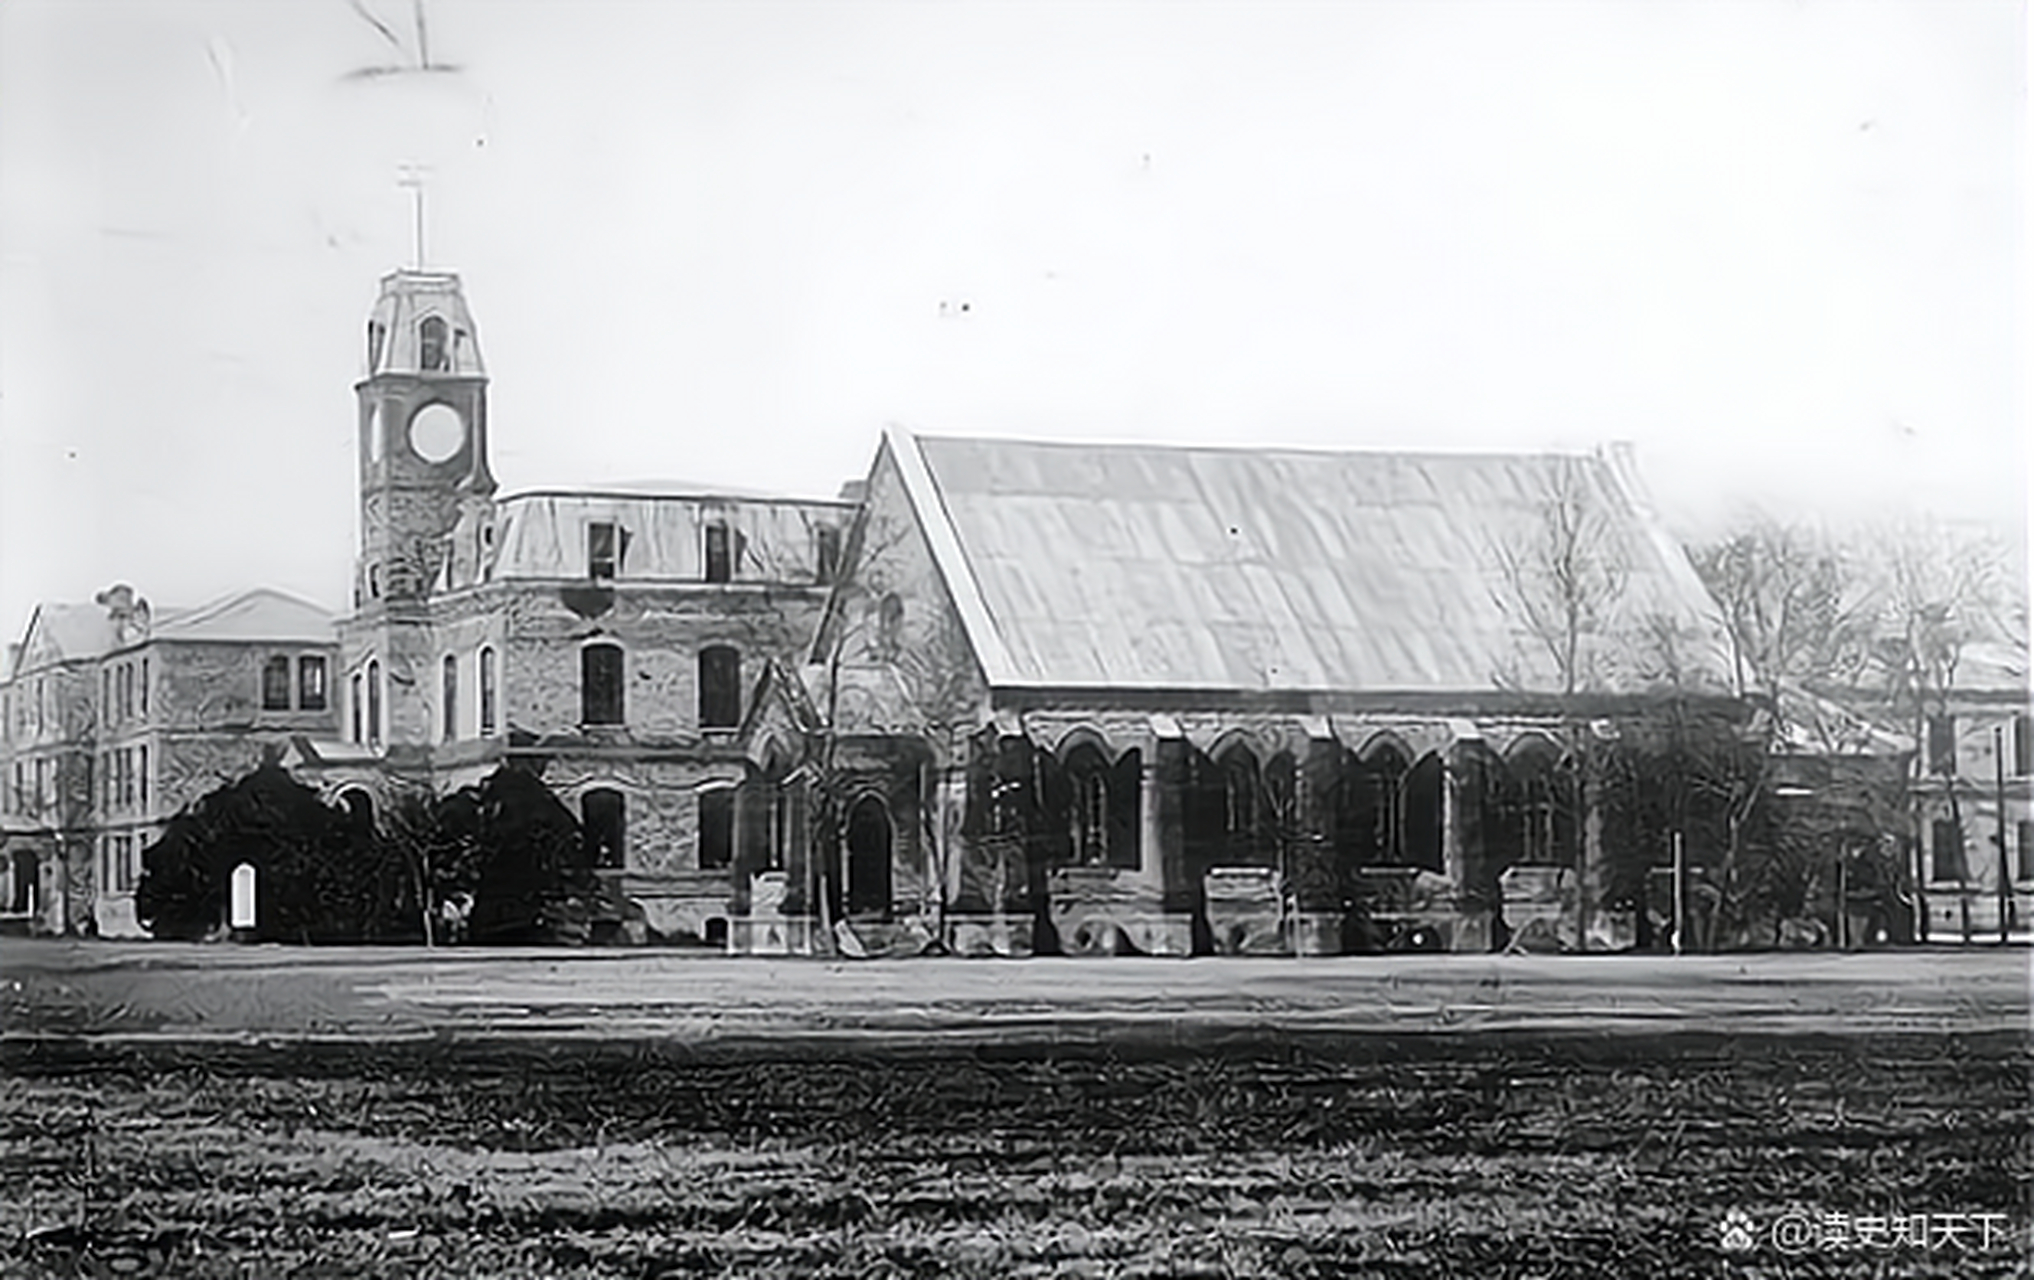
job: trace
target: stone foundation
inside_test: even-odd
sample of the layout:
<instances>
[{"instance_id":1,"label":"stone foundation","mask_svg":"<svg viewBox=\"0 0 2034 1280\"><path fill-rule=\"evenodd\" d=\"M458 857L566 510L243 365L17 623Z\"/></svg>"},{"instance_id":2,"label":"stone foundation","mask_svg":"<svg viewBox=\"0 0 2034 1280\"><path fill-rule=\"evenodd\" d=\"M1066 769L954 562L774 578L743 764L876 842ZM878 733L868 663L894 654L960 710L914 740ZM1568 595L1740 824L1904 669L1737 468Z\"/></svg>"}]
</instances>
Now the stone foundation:
<instances>
[{"instance_id":1,"label":"stone foundation","mask_svg":"<svg viewBox=\"0 0 2034 1280\"><path fill-rule=\"evenodd\" d=\"M1034 954L1034 921L1032 917L991 914L948 916L945 926L945 944L955 956L1021 958Z\"/></svg>"}]
</instances>

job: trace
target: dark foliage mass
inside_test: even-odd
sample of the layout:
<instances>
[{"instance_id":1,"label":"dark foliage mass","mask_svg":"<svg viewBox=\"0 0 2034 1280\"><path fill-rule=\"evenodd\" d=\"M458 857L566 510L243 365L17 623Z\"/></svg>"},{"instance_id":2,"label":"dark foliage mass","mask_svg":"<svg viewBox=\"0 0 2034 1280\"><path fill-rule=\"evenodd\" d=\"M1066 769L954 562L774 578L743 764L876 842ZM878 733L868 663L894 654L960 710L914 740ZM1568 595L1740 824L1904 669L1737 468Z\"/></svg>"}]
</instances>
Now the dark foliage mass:
<instances>
[{"instance_id":1,"label":"dark foliage mass","mask_svg":"<svg viewBox=\"0 0 2034 1280\"><path fill-rule=\"evenodd\" d=\"M478 785L436 798L420 793L399 793L379 816L367 802L333 808L274 762L203 796L172 819L162 839L146 850L137 899L138 918L157 938L198 939L221 929L235 867L253 866L258 886L254 940L323 943L475 940L506 943L583 940L602 922L620 918L586 868L579 823L537 776L504 766Z\"/></svg>"}]
</instances>

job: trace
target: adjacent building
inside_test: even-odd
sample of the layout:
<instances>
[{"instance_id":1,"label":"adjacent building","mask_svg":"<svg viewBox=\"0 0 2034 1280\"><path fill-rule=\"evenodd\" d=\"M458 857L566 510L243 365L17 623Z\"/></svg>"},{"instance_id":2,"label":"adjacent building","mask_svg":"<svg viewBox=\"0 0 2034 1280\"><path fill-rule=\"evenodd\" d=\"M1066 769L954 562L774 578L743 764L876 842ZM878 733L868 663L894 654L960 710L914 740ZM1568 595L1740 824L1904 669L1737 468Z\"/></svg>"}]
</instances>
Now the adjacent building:
<instances>
[{"instance_id":1,"label":"adjacent building","mask_svg":"<svg viewBox=\"0 0 2034 1280\"><path fill-rule=\"evenodd\" d=\"M876 458L842 571L802 671L772 671L744 734L755 771L743 797L736 882L766 901L736 931L794 947L815 928L845 929L871 949L938 934L960 952L1338 951L1360 947L1496 948L1535 933L1573 945L1629 945L1648 863L1665 859L1628 804L1612 805L1620 753L1652 751L1671 734L1669 709L1696 709L1727 729L1740 718L1715 607L1619 456L1344 453L1054 444L924 437L893 430ZM817 814L810 845L783 838L783 815Z\"/></svg>"},{"instance_id":2,"label":"adjacent building","mask_svg":"<svg viewBox=\"0 0 2034 1280\"><path fill-rule=\"evenodd\" d=\"M157 610L123 584L100 594L93 604L45 604L37 609L0 685L0 919L23 931L140 935L133 902L143 850L159 836L167 819L189 802L284 751L294 736L330 734L337 722L331 683L338 652L333 616L318 606L266 588L241 592L198 608Z\"/></svg>"}]
</instances>

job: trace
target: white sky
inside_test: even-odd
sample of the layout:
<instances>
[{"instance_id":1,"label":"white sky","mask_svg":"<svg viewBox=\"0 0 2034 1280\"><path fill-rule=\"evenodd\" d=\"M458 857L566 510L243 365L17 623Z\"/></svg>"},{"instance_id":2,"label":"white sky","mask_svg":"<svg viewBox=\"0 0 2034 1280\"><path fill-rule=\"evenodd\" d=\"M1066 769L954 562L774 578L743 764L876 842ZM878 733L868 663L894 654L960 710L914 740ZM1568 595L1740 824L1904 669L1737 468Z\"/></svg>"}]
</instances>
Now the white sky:
<instances>
[{"instance_id":1,"label":"white sky","mask_svg":"<svg viewBox=\"0 0 2034 1280\"><path fill-rule=\"evenodd\" d=\"M169 606L264 582L340 607L355 536L352 384L378 275L409 260L411 216L398 164L432 164L427 264L463 273L490 373L494 470L506 489L663 477L824 496L864 471L886 421L935 432L1312 445L1527 448L1630 439L1665 510L1684 528L1719 521L1746 501L1849 520L1904 504L2003 522L2025 519L2028 470L2022 415L2027 31L2022 3L1920 3L804 4L426 2L431 57L460 71L348 78L359 68L417 62L409 0L66 4L0 3L0 628L16 639L37 599L85 600L116 579Z\"/></svg>"}]
</instances>

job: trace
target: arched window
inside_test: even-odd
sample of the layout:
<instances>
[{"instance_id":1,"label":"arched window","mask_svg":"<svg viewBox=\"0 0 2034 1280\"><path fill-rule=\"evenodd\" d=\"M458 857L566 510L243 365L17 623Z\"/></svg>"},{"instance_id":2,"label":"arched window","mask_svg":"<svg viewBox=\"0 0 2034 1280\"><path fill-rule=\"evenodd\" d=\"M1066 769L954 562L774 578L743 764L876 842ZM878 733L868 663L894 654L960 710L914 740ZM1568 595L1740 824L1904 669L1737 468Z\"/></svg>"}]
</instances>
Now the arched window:
<instances>
[{"instance_id":1,"label":"arched window","mask_svg":"<svg viewBox=\"0 0 2034 1280\"><path fill-rule=\"evenodd\" d=\"M385 339L385 328L380 322L369 321L367 327L367 359L368 371L372 373L378 370Z\"/></svg>"},{"instance_id":2,"label":"arched window","mask_svg":"<svg viewBox=\"0 0 2034 1280\"><path fill-rule=\"evenodd\" d=\"M619 791L607 788L586 791L581 801L583 846L587 865L604 868L620 868L626 866L625 798Z\"/></svg>"},{"instance_id":3,"label":"arched window","mask_svg":"<svg viewBox=\"0 0 2034 1280\"><path fill-rule=\"evenodd\" d=\"M582 666L582 723L586 725L618 725L624 723L624 652L614 644L599 643L586 646L581 652Z\"/></svg>"},{"instance_id":4,"label":"arched window","mask_svg":"<svg viewBox=\"0 0 2034 1280\"><path fill-rule=\"evenodd\" d=\"M351 740L354 744L364 743L364 683L362 675L355 673L350 680L350 704Z\"/></svg>"},{"instance_id":5,"label":"arched window","mask_svg":"<svg viewBox=\"0 0 2034 1280\"><path fill-rule=\"evenodd\" d=\"M698 717L701 728L731 728L739 725L741 718L740 657L737 649L727 646L710 646L699 651L699 700Z\"/></svg>"},{"instance_id":6,"label":"arched window","mask_svg":"<svg viewBox=\"0 0 2034 1280\"><path fill-rule=\"evenodd\" d=\"M383 725L382 720L382 694L379 661L371 659L367 666L365 676L367 704L367 732L369 745L379 745L382 740Z\"/></svg>"},{"instance_id":7,"label":"arched window","mask_svg":"<svg viewBox=\"0 0 2034 1280\"><path fill-rule=\"evenodd\" d=\"M454 741L458 735L458 663L455 654L446 654L442 661L441 701L442 721L442 739L447 742Z\"/></svg>"},{"instance_id":8,"label":"arched window","mask_svg":"<svg viewBox=\"0 0 2034 1280\"><path fill-rule=\"evenodd\" d=\"M493 736L497 727L497 675L495 651L490 647L484 647L479 651L477 679L479 690L479 734L484 737Z\"/></svg>"},{"instance_id":9,"label":"arched window","mask_svg":"<svg viewBox=\"0 0 2034 1280\"><path fill-rule=\"evenodd\" d=\"M443 319L433 316L423 320L419 326L420 349L419 358L420 369L425 372L444 372L447 367L447 327Z\"/></svg>"}]
</instances>

